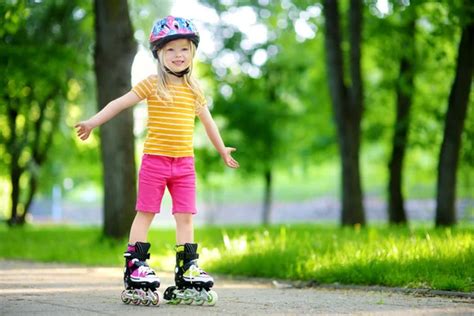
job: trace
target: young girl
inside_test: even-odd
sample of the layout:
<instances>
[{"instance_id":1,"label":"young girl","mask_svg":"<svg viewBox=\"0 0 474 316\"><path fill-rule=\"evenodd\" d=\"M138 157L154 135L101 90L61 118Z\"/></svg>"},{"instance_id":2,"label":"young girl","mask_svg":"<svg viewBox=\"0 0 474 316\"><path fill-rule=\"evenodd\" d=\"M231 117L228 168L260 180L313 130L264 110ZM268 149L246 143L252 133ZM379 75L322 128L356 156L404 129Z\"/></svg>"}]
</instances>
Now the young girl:
<instances>
[{"instance_id":1,"label":"young girl","mask_svg":"<svg viewBox=\"0 0 474 316\"><path fill-rule=\"evenodd\" d=\"M193 226L193 214L196 214L196 187L193 146L193 134L196 114L204 126L208 136L227 166L231 168L238 168L240 164L230 155L236 149L225 146L198 84L192 75L192 61L199 43L199 35L191 20L169 16L154 23L150 37L150 46L158 65L157 75L153 75L138 83L131 91L109 103L93 117L76 125L78 135L82 140L86 140L94 128L103 124L125 109L146 98L148 107L148 128L139 175L138 193L136 207L137 212L131 228L128 248L124 255L126 259L124 278L126 288L122 294L122 300L126 303L132 301L136 304L157 304L159 299L157 289L160 282L154 271L147 265L150 245L147 241L147 234L155 214L159 213L165 186L169 191L173 202L172 210L176 223L176 253L175 286L167 288L164 298L176 303L183 299L188 303L194 300L201 304L205 301L213 305L217 299L215 292L210 290L214 282L212 277L197 266L197 245L194 241Z\"/></svg>"}]
</instances>

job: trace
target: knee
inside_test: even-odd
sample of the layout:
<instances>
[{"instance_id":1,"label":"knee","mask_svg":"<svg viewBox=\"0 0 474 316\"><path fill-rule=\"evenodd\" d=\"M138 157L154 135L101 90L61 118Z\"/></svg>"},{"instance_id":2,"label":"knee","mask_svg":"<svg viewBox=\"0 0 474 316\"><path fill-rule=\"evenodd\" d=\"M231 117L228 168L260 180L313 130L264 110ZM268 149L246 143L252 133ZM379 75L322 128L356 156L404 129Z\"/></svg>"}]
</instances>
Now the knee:
<instances>
[{"instance_id":1,"label":"knee","mask_svg":"<svg viewBox=\"0 0 474 316\"><path fill-rule=\"evenodd\" d=\"M153 219L155 215L154 213L146 212L137 212L135 218L136 220L140 221L151 222Z\"/></svg>"},{"instance_id":2,"label":"knee","mask_svg":"<svg viewBox=\"0 0 474 316\"><path fill-rule=\"evenodd\" d=\"M189 226L193 224L193 219L192 214L175 214L175 216L176 224L180 226Z\"/></svg>"}]
</instances>

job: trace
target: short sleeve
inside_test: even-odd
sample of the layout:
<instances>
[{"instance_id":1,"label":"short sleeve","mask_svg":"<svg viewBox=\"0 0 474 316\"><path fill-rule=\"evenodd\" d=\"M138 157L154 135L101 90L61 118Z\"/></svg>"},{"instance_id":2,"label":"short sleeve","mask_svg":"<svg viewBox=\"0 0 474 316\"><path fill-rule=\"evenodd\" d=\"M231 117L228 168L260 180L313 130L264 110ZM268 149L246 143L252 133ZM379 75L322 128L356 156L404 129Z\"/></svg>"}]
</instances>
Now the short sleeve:
<instances>
[{"instance_id":1,"label":"short sleeve","mask_svg":"<svg viewBox=\"0 0 474 316\"><path fill-rule=\"evenodd\" d=\"M153 79L153 76L149 76L149 77L141 81L136 85L132 88L132 91L142 100L149 97L155 89L156 84L155 83Z\"/></svg>"},{"instance_id":2,"label":"short sleeve","mask_svg":"<svg viewBox=\"0 0 474 316\"><path fill-rule=\"evenodd\" d=\"M205 97L201 94L196 98L196 115L200 115L199 114L203 108L207 107L207 101Z\"/></svg>"}]
</instances>

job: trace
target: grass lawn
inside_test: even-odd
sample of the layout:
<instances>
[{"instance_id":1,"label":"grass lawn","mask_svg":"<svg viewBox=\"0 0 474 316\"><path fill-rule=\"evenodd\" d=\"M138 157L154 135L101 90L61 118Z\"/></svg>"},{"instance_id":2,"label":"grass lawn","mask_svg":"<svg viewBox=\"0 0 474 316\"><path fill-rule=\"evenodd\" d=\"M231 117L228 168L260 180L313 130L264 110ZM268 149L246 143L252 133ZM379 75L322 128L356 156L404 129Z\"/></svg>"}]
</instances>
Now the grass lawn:
<instances>
[{"instance_id":1,"label":"grass lawn","mask_svg":"<svg viewBox=\"0 0 474 316\"><path fill-rule=\"evenodd\" d=\"M436 229L421 225L416 225L410 228L376 225L363 228L340 228L335 225L300 224L296 225L277 225L268 227L254 226L202 227L196 229L196 239L200 244L200 265L211 273L296 280L311 280L326 284L332 283L391 286L463 291L469 292L474 291L474 226L462 225L454 228ZM100 228L95 227L33 226L11 229L4 225L0 227L0 258L30 260L46 262L63 262L99 266L122 265L126 240L117 241L102 237ZM172 271L174 263L174 229L153 229L150 233L150 240L152 244L150 265L155 268Z\"/></svg>"}]
</instances>

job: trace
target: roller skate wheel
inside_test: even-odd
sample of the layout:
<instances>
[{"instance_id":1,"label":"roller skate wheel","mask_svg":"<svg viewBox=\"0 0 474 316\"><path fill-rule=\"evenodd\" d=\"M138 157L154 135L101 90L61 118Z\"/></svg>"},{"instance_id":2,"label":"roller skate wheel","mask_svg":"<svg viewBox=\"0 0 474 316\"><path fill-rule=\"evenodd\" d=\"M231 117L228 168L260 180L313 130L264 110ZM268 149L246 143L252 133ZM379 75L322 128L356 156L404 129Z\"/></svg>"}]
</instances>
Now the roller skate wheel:
<instances>
[{"instance_id":1,"label":"roller skate wheel","mask_svg":"<svg viewBox=\"0 0 474 316\"><path fill-rule=\"evenodd\" d=\"M144 298L142 294L142 291L136 290L135 289L132 293L132 298L131 302L136 305L139 305L143 300L144 302Z\"/></svg>"},{"instance_id":2,"label":"roller skate wheel","mask_svg":"<svg viewBox=\"0 0 474 316\"><path fill-rule=\"evenodd\" d=\"M175 299L171 299L168 303L172 305L176 305L180 304L181 300L180 298L173 298Z\"/></svg>"},{"instance_id":3,"label":"roller skate wheel","mask_svg":"<svg viewBox=\"0 0 474 316\"><path fill-rule=\"evenodd\" d=\"M129 291L126 290L122 291L121 298L123 303L128 304L129 304L131 300L128 296L128 292Z\"/></svg>"},{"instance_id":4,"label":"roller skate wheel","mask_svg":"<svg viewBox=\"0 0 474 316\"><path fill-rule=\"evenodd\" d=\"M190 289L186 289L183 294L184 295L184 299L181 301L185 304L190 305L193 303L194 299L194 291Z\"/></svg>"},{"instance_id":5,"label":"roller skate wheel","mask_svg":"<svg viewBox=\"0 0 474 316\"><path fill-rule=\"evenodd\" d=\"M217 303L218 299L218 296L216 292L212 290L211 289L208 293L207 299L207 303L209 306L213 306Z\"/></svg>"},{"instance_id":6,"label":"roller skate wheel","mask_svg":"<svg viewBox=\"0 0 474 316\"><path fill-rule=\"evenodd\" d=\"M153 294L152 297L153 297L151 301L151 304L155 305L155 306L160 304L160 295L158 291L155 291L151 293Z\"/></svg>"},{"instance_id":7,"label":"roller skate wheel","mask_svg":"<svg viewBox=\"0 0 474 316\"><path fill-rule=\"evenodd\" d=\"M178 297L177 293L176 295L177 290L175 289L174 288L172 295L171 293L171 297L168 301L169 304L173 305L177 305L181 303L182 299Z\"/></svg>"},{"instance_id":8,"label":"roller skate wheel","mask_svg":"<svg viewBox=\"0 0 474 316\"><path fill-rule=\"evenodd\" d=\"M178 298L177 293L179 292L176 287L177 286L169 286L165 291L163 295L163 297L167 302L168 304L175 305L179 304L182 301L180 300L182 299Z\"/></svg>"},{"instance_id":9,"label":"roller skate wheel","mask_svg":"<svg viewBox=\"0 0 474 316\"><path fill-rule=\"evenodd\" d=\"M195 304L200 306L204 304L205 300L201 297L200 297L196 299L195 300L194 302Z\"/></svg>"}]
</instances>

